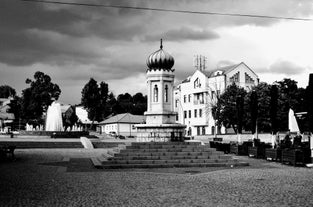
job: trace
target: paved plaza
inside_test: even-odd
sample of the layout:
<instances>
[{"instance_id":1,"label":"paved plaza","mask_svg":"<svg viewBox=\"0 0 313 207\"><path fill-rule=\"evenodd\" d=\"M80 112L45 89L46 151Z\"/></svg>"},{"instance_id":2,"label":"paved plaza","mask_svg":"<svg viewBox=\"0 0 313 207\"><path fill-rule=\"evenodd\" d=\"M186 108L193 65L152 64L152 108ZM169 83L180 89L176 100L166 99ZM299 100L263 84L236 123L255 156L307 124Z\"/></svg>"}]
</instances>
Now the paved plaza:
<instances>
[{"instance_id":1,"label":"paved plaza","mask_svg":"<svg viewBox=\"0 0 313 207\"><path fill-rule=\"evenodd\" d=\"M137 206L243 206L313 206L313 169L301 167L295 167L244 157L238 158L250 163L250 167L226 168L205 168L149 169L107 170L94 168L88 158L98 156L106 152L106 149L96 149L92 150L82 149L33 149L21 150L17 149L16 154L17 159L13 161L0 163L0 206Z\"/></svg>"}]
</instances>

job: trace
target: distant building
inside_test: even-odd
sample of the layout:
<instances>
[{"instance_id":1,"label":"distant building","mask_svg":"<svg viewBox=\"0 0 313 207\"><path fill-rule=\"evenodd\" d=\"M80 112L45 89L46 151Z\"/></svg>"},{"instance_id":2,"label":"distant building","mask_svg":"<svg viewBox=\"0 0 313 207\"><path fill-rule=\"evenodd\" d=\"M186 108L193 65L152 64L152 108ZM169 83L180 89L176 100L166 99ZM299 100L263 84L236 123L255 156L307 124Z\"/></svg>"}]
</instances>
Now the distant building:
<instances>
[{"instance_id":1,"label":"distant building","mask_svg":"<svg viewBox=\"0 0 313 207\"><path fill-rule=\"evenodd\" d=\"M0 129L2 129L5 127L3 126L13 122L15 118L14 114L13 113L9 113L10 106L9 105L11 102L12 98L0 98Z\"/></svg>"},{"instance_id":2,"label":"distant building","mask_svg":"<svg viewBox=\"0 0 313 207\"><path fill-rule=\"evenodd\" d=\"M145 122L145 116L141 115L133 115L129 113L125 113L123 114L119 114L111 117L99 123L99 126L102 133L105 132L103 133L109 134L113 132L117 135L130 136L136 136L137 134L137 130L135 126L137 124L141 124Z\"/></svg>"},{"instance_id":3,"label":"distant building","mask_svg":"<svg viewBox=\"0 0 313 207\"><path fill-rule=\"evenodd\" d=\"M190 76L177 86L174 92L175 110L178 114L175 120L179 123L187 125L186 134L192 136L214 134L215 128L215 122L212 116L211 109L216 101L216 97L223 93L228 86L234 83L246 90L250 90L253 86L258 85L259 79L256 73L244 63L242 61L241 63L208 71L204 70L197 70Z\"/></svg>"}]
</instances>

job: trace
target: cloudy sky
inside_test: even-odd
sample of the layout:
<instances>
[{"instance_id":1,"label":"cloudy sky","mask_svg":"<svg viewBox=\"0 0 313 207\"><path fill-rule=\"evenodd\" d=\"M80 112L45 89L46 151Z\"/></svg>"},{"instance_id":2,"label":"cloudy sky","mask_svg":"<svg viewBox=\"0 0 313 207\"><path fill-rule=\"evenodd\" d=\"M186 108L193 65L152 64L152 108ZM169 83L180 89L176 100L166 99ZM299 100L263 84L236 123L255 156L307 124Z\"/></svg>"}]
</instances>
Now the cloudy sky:
<instances>
[{"instance_id":1,"label":"cloudy sky","mask_svg":"<svg viewBox=\"0 0 313 207\"><path fill-rule=\"evenodd\" d=\"M164 50L172 54L175 60L176 78L177 83L194 72L193 61L195 55L203 55L207 57L207 70L231 64L244 62L258 74L261 81L272 83L276 80L287 78L295 79L300 87L307 87L309 73L313 73L313 21L294 21L290 20L221 16L150 11L94 7L48 4L28 2L16 0L0 0L0 85L6 84L16 89L19 95L26 86L25 82L26 78L31 78L36 71L41 71L49 75L54 83L58 84L62 91L60 101L71 104L75 104L80 102L82 88L92 77L99 82L104 81L108 83L111 91L116 95L127 92L133 94L140 92L146 94L145 82L146 58L153 52L159 49L159 39L164 38ZM63 2L73 2L97 4L130 6L227 13L251 14L303 18L313 18L313 2L309 0L193 0L77 0L63 0Z\"/></svg>"}]
</instances>

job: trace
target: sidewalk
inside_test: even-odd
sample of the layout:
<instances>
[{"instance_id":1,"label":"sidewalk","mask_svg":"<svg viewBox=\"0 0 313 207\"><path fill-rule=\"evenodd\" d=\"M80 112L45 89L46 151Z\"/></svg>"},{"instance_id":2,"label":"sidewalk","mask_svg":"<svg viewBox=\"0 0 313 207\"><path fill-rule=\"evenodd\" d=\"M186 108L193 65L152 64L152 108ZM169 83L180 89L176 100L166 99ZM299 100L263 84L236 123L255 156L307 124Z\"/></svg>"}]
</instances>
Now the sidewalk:
<instances>
[{"instance_id":1,"label":"sidewalk","mask_svg":"<svg viewBox=\"0 0 313 207\"><path fill-rule=\"evenodd\" d=\"M313 190L313 169L295 167L244 157L238 157L251 163L249 167L221 169L191 168L152 169L108 170L101 170L93 168L88 158L106 153L106 149L95 149L91 150L81 149L30 149L18 150L16 152L17 161L0 163L0 206L137 206L237 206L313 206L312 194Z\"/></svg>"}]
</instances>

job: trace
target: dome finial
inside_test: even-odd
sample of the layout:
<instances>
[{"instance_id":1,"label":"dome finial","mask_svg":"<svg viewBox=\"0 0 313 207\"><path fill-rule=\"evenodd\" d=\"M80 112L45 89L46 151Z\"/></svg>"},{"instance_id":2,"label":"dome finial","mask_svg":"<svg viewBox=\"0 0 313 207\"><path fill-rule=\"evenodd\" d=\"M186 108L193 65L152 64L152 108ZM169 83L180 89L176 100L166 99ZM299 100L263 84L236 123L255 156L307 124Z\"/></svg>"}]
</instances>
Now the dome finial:
<instances>
[{"instance_id":1,"label":"dome finial","mask_svg":"<svg viewBox=\"0 0 313 207\"><path fill-rule=\"evenodd\" d=\"M163 49L162 40L161 38L160 41L160 49Z\"/></svg>"}]
</instances>

